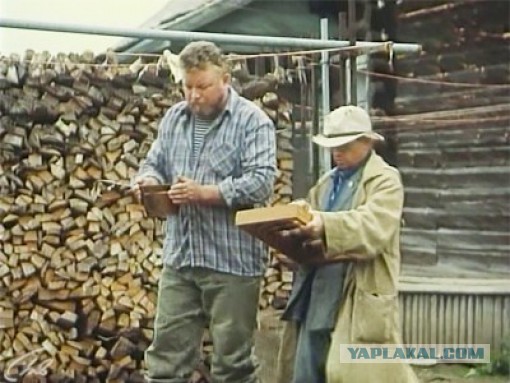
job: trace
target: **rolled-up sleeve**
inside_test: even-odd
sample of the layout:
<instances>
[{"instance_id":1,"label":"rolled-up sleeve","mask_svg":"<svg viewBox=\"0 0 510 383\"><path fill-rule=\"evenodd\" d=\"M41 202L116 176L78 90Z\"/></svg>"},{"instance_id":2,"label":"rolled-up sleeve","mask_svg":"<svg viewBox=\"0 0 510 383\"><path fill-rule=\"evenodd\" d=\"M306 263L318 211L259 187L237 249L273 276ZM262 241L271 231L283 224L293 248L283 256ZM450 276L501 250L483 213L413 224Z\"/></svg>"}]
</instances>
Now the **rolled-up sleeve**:
<instances>
[{"instance_id":1,"label":"rolled-up sleeve","mask_svg":"<svg viewBox=\"0 0 510 383\"><path fill-rule=\"evenodd\" d=\"M227 206L232 207L251 205L266 202L272 194L276 172L276 143L274 126L270 120L263 119L252 126L248 127L241 155L241 175L238 177L229 176L222 180L218 186L221 194Z\"/></svg>"}]
</instances>

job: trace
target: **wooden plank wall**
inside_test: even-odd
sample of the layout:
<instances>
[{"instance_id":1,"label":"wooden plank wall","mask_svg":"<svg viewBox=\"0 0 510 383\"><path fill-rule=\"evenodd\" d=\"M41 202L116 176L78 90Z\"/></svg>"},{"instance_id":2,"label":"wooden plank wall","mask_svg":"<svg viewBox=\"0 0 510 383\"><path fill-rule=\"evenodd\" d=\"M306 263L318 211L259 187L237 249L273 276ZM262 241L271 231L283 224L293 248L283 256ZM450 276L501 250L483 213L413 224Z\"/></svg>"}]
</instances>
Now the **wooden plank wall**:
<instances>
[{"instance_id":1,"label":"wooden plank wall","mask_svg":"<svg viewBox=\"0 0 510 383\"><path fill-rule=\"evenodd\" d=\"M402 175L405 189L405 200L402 236L402 274L400 284L400 314L405 343L443 344L454 343L490 343L492 352L499 349L503 339L510 337L510 292L507 281L510 270L510 110L510 69L508 65L510 54L508 39L510 6L508 2L452 2L434 0L415 2L404 2L399 8L398 40L422 43L424 50L420 55L398 56L395 63L396 74L419 81L396 80L397 94L393 119L376 118L375 128L396 141L396 163Z\"/></svg>"},{"instance_id":2,"label":"wooden plank wall","mask_svg":"<svg viewBox=\"0 0 510 383\"><path fill-rule=\"evenodd\" d=\"M478 2L468 1L447 5L444 0L402 3L399 19L399 40L422 43L425 51L418 55L401 56L396 59L397 75L419 79L415 81L399 80L395 114L399 115L395 120L379 119L375 127L384 134L394 133L397 141L397 164L402 174L405 190L404 226L402 238L403 274L416 276L467 277L497 278L509 275L510 271L510 165L510 78L508 33L509 27L508 14L510 7L508 2Z\"/></svg>"}]
</instances>

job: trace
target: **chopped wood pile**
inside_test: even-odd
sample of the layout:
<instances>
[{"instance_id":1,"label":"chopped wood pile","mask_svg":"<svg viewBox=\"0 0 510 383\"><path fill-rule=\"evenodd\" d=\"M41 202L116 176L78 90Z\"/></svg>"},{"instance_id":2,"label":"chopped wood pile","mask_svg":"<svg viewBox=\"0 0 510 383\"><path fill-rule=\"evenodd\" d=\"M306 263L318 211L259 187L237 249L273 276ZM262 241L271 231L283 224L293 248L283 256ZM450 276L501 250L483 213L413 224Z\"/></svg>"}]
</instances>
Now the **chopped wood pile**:
<instances>
[{"instance_id":1,"label":"chopped wood pile","mask_svg":"<svg viewBox=\"0 0 510 383\"><path fill-rule=\"evenodd\" d=\"M182 97L179 87L172 81L171 68L164 65L112 65L88 53L81 55L60 55L51 62L45 55L28 52L25 58L14 56L0 59L0 371L18 381L29 379L25 374L28 363L49 368L52 382L111 382L142 381L143 353L152 338L158 280L160 275L163 232L162 220L148 218L142 206L136 203L127 186L156 136L158 123L165 111ZM235 85L243 94L262 106L277 125L279 173L273 204L289 202L292 195L292 147L288 130L290 123L290 106L275 93L278 82L272 75L261 78L235 81ZM273 259L264 280L260 306L264 307L287 298L292 275L286 268Z\"/></svg>"}]
</instances>

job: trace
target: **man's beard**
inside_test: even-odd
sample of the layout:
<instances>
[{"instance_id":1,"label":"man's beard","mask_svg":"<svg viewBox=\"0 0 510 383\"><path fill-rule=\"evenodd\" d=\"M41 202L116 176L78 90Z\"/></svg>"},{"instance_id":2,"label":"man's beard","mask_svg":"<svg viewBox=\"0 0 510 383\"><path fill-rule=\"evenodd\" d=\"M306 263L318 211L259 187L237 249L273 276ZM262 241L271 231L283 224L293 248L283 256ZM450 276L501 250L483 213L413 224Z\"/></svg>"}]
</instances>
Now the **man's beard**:
<instances>
[{"instance_id":1,"label":"man's beard","mask_svg":"<svg viewBox=\"0 0 510 383\"><path fill-rule=\"evenodd\" d=\"M222 112L223 108L223 104L218 104L218 105L205 108L201 108L199 107L196 109L192 108L192 110L197 117L201 119L208 120L212 120L214 119Z\"/></svg>"},{"instance_id":2,"label":"man's beard","mask_svg":"<svg viewBox=\"0 0 510 383\"><path fill-rule=\"evenodd\" d=\"M227 91L222 97L218 98L217 102L213 105L205 107L200 108L200 105L197 109L191 108L193 112L198 118L206 120L214 120L225 108L228 96Z\"/></svg>"}]
</instances>

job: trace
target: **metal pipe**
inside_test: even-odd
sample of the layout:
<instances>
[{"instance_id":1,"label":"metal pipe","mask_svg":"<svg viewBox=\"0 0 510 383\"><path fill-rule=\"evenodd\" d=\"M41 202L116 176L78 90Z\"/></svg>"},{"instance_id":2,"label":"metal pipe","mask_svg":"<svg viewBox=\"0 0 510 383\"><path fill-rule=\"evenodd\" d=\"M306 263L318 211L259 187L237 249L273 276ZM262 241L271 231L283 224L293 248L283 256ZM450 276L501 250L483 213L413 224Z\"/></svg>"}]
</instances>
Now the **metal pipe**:
<instances>
[{"instance_id":1,"label":"metal pipe","mask_svg":"<svg viewBox=\"0 0 510 383\"><path fill-rule=\"evenodd\" d=\"M45 22L26 20L20 20L4 18L0 18L0 27L10 28L72 33L127 37L142 39L170 40L187 42L199 40L205 40L220 44L245 45L249 45L276 48L290 48L323 49L340 48L350 46L348 41L327 40L283 37L216 33L180 31L128 28L116 28L100 26ZM395 43L392 48L396 53L405 52L419 52L422 46L418 44L402 43ZM372 47L380 45L380 43L372 42L357 42L356 46L365 47Z\"/></svg>"},{"instance_id":2,"label":"metal pipe","mask_svg":"<svg viewBox=\"0 0 510 383\"><path fill-rule=\"evenodd\" d=\"M349 43L352 47L356 45L357 36L357 32L355 0L348 0L348 33ZM357 55L351 55L349 60L350 66L350 104L357 105Z\"/></svg>"},{"instance_id":3,"label":"metal pipe","mask_svg":"<svg viewBox=\"0 0 510 383\"><path fill-rule=\"evenodd\" d=\"M322 100L323 114L329 113L330 109L330 103L329 72L329 55L327 51L323 51L321 54L321 66L322 70L321 72L322 94ZM322 18L320 21L320 35L322 40L329 40L328 22L328 18Z\"/></svg>"},{"instance_id":4,"label":"metal pipe","mask_svg":"<svg viewBox=\"0 0 510 383\"><path fill-rule=\"evenodd\" d=\"M321 54L321 79L322 101L322 115L323 117L329 113L331 108L330 103L330 94L329 55L327 51L323 51ZM320 169L319 174L323 173L331 168L331 151L324 149L320 149ZM328 18L322 18L320 21L320 36L322 40L329 40L329 35Z\"/></svg>"},{"instance_id":5,"label":"metal pipe","mask_svg":"<svg viewBox=\"0 0 510 383\"><path fill-rule=\"evenodd\" d=\"M347 100L346 87L347 82L346 69L346 57L340 57L339 72L340 87L338 91L339 95L338 105L345 105ZM338 36L339 40L344 38L347 34L347 20L346 15L343 11L338 16L339 32Z\"/></svg>"},{"instance_id":6,"label":"metal pipe","mask_svg":"<svg viewBox=\"0 0 510 383\"><path fill-rule=\"evenodd\" d=\"M320 92L317 91L317 87L319 80L319 67L315 65L311 66L312 90L311 94L312 120L312 135L317 135L320 131L320 119L319 112ZM319 149L318 145L313 144L310 135L309 141L310 149L310 153L312 153L312 162L311 164L313 180L312 185L319 179L320 175L320 168L319 163L320 159L319 155Z\"/></svg>"}]
</instances>

